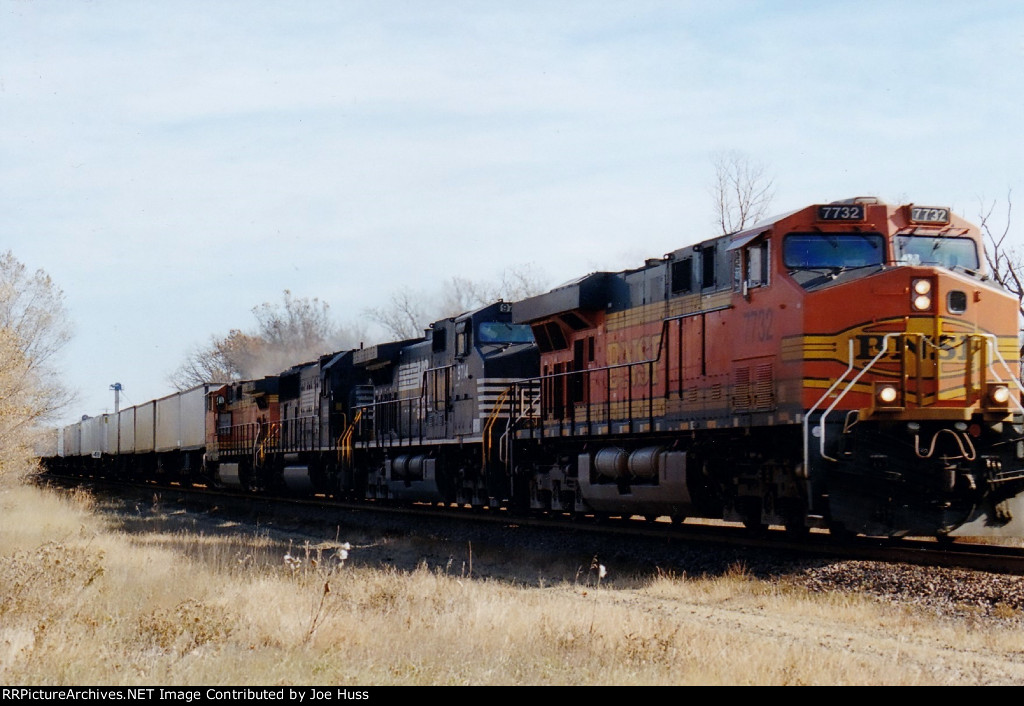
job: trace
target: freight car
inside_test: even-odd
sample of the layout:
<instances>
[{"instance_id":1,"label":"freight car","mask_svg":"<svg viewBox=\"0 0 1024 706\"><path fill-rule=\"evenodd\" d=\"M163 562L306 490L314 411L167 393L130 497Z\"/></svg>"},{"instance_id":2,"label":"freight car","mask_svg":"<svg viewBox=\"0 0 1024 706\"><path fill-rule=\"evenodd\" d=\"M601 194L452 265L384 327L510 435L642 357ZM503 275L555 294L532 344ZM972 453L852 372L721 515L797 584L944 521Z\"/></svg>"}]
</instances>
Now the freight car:
<instances>
[{"instance_id":1,"label":"freight car","mask_svg":"<svg viewBox=\"0 0 1024 706\"><path fill-rule=\"evenodd\" d=\"M162 474L249 489L507 508L534 512L732 520L757 529L776 524L798 533L812 527L882 536L1021 536L1024 532L1024 417L1021 402L1018 301L989 280L980 231L942 206L889 205L872 198L858 198L795 210L741 232L703 240L626 271L593 273L537 296L493 305L433 324L423 338L334 353L265 379L199 387L207 400L203 412L181 409L206 425L204 448L140 448L94 449L95 421L87 419L64 430L63 456L47 462L103 474L138 456L135 474ZM133 413L150 418L145 404Z\"/></svg>"},{"instance_id":2,"label":"freight car","mask_svg":"<svg viewBox=\"0 0 1024 706\"><path fill-rule=\"evenodd\" d=\"M165 477L172 480L187 480L201 475L207 443L206 424L207 399L214 385L204 384L132 407L92 417L84 416L81 421L63 427L58 435L58 456L44 460L46 465L111 477L124 478L140 477L149 478Z\"/></svg>"}]
</instances>

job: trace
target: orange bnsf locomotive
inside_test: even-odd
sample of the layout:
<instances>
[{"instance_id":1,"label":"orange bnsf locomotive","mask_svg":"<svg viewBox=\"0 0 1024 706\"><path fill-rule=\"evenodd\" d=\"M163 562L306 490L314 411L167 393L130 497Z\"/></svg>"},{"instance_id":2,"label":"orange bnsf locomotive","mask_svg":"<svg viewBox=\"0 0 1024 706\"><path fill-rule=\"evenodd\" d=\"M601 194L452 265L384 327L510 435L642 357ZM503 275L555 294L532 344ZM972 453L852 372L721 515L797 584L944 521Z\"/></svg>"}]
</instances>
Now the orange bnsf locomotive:
<instances>
[{"instance_id":1,"label":"orange bnsf locomotive","mask_svg":"<svg viewBox=\"0 0 1024 706\"><path fill-rule=\"evenodd\" d=\"M1019 379L1018 302L987 279L980 231L944 208L885 204L868 197L796 210L739 233L708 239L623 272L597 272L522 302L501 302L434 323L423 338L334 353L261 380L206 386L181 393L182 399L205 396L205 436L175 450L110 444L111 432L89 431L99 418L118 424L118 439L159 438L160 420L142 413L102 416L64 429L64 455L47 463L94 473L161 475L258 491L271 488L348 497L498 507L526 511L632 517L711 518L803 531L811 527L881 536L1024 536L1024 420Z\"/></svg>"},{"instance_id":2,"label":"orange bnsf locomotive","mask_svg":"<svg viewBox=\"0 0 1024 706\"><path fill-rule=\"evenodd\" d=\"M541 401L535 414L515 415L515 438L526 441L514 463L529 474L532 506L586 506L605 513L717 517L757 526L777 524L796 530L818 525L840 531L885 535L1020 535L1024 520L1024 439L1019 391L1018 301L986 280L980 231L943 208L887 205L869 197L801 209L741 232L680 249L633 271L596 274L513 306L518 319L531 323L541 354Z\"/></svg>"}]
</instances>

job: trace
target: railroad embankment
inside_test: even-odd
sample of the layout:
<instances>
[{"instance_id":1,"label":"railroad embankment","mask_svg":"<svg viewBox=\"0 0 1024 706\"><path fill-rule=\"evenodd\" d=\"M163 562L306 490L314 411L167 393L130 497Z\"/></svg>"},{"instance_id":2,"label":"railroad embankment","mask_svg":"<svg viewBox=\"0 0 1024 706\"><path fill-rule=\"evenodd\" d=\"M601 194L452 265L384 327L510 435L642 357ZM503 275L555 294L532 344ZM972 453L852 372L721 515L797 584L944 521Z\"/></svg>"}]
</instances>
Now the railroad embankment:
<instances>
[{"instance_id":1,"label":"railroad embankment","mask_svg":"<svg viewBox=\"0 0 1024 706\"><path fill-rule=\"evenodd\" d=\"M502 577L487 568L492 558L468 542L439 551L418 538L349 533L317 539L164 506L159 499L110 507L86 492L59 492L11 482L0 488L0 683L7 685L220 685L681 684L1024 684L1024 667L1019 658L1024 631L1019 609L1009 604L972 607L957 598L946 608L929 605L920 592L877 594L867 579L848 587L850 572L824 566L763 577L740 563L704 574L669 571L624 575L613 557L582 561L571 579L545 579L536 554L509 547ZM912 586L923 574L907 575L901 581Z\"/></svg>"}]
</instances>

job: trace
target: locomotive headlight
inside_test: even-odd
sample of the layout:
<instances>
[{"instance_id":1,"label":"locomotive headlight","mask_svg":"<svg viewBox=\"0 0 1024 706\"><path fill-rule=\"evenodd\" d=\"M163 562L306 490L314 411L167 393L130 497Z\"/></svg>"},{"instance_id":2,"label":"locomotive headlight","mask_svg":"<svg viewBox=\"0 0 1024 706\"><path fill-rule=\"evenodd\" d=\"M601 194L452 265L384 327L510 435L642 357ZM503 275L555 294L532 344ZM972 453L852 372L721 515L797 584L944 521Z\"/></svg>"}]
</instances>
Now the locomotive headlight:
<instances>
[{"instance_id":1,"label":"locomotive headlight","mask_svg":"<svg viewBox=\"0 0 1024 706\"><path fill-rule=\"evenodd\" d=\"M987 400L990 406L1005 407L1008 405L1010 398L1010 390L1006 385L998 384L989 384L987 391Z\"/></svg>"},{"instance_id":2,"label":"locomotive headlight","mask_svg":"<svg viewBox=\"0 0 1024 706\"><path fill-rule=\"evenodd\" d=\"M889 383L877 383L875 389L875 398L878 406L887 407L899 406L900 392L896 385Z\"/></svg>"},{"instance_id":3,"label":"locomotive headlight","mask_svg":"<svg viewBox=\"0 0 1024 706\"><path fill-rule=\"evenodd\" d=\"M930 279L913 279L911 284L912 296L912 307L918 311L925 311L931 308L932 304L932 283Z\"/></svg>"}]
</instances>

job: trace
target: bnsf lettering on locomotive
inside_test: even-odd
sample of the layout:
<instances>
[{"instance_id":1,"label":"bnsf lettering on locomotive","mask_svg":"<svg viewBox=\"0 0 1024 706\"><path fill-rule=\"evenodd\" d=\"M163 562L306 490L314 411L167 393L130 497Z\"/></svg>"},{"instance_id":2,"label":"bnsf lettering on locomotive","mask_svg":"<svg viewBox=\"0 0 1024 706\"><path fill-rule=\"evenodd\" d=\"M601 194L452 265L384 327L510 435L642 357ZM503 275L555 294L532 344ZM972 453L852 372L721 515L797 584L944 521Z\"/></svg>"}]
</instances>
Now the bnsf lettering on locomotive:
<instances>
[{"instance_id":1,"label":"bnsf lettering on locomotive","mask_svg":"<svg viewBox=\"0 0 1024 706\"><path fill-rule=\"evenodd\" d=\"M658 348L659 337L654 335L645 335L632 340L608 343L606 350L606 359L609 366L616 366L628 364L635 364L628 367L615 368L609 372L609 386L613 389L625 388L630 385L639 386L647 385L649 381L648 367L645 363L649 361Z\"/></svg>"},{"instance_id":2,"label":"bnsf lettering on locomotive","mask_svg":"<svg viewBox=\"0 0 1024 706\"><path fill-rule=\"evenodd\" d=\"M917 339L908 338L901 344L902 339L890 339L888 347L889 358L898 359L902 352L901 345L911 353L921 358L931 360L938 359L943 360L966 359L968 350L963 336L944 334L939 336L937 342L933 337L927 336L922 337L920 345ZM874 358L881 350L884 334L862 334L854 337L855 341L856 356L857 360L869 360Z\"/></svg>"},{"instance_id":3,"label":"bnsf lettering on locomotive","mask_svg":"<svg viewBox=\"0 0 1024 706\"><path fill-rule=\"evenodd\" d=\"M657 337L652 335L647 335L625 341L612 341L607 344L606 353L607 364L612 366L622 364L646 361L657 348Z\"/></svg>"}]
</instances>

